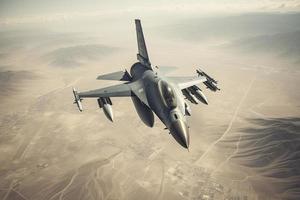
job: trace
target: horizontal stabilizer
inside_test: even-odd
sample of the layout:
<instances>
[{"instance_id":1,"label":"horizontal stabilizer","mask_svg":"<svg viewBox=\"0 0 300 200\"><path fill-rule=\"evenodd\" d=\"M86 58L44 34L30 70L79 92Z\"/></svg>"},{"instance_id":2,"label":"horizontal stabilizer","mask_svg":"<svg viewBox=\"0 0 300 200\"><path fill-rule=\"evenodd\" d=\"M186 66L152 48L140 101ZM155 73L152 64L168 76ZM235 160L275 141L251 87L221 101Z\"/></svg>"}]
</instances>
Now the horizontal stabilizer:
<instances>
[{"instance_id":1,"label":"horizontal stabilizer","mask_svg":"<svg viewBox=\"0 0 300 200\"><path fill-rule=\"evenodd\" d=\"M99 80L110 80L125 81L131 81L131 77L129 73L125 70L125 73L124 71L120 71L107 74L101 75L96 78Z\"/></svg>"},{"instance_id":2,"label":"horizontal stabilizer","mask_svg":"<svg viewBox=\"0 0 300 200\"><path fill-rule=\"evenodd\" d=\"M158 69L159 73L161 73L161 74L165 75L174 71L178 69L178 67L172 66L159 66L155 67Z\"/></svg>"}]
</instances>

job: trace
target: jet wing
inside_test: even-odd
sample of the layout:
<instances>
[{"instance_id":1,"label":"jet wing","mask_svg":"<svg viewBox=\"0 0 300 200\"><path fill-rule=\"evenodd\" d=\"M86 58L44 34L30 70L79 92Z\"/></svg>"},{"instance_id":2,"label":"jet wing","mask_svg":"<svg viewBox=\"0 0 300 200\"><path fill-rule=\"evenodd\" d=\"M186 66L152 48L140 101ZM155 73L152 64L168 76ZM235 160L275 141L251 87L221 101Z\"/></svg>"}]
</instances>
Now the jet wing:
<instances>
[{"instance_id":1,"label":"jet wing","mask_svg":"<svg viewBox=\"0 0 300 200\"><path fill-rule=\"evenodd\" d=\"M131 77L129 73L127 71L123 72L125 71L117 71L119 72L115 72L107 74L101 75L96 78L99 80L110 80L125 81L131 81Z\"/></svg>"},{"instance_id":2,"label":"jet wing","mask_svg":"<svg viewBox=\"0 0 300 200\"><path fill-rule=\"evenodd\" d=\"M167 77L168 79L178 85L180 89L184 89L194 85L196 85L203 82L207 81L207 78L204 76L196 76L190 77L192 76L188 76L186 77Z\"/></svg>"},{"instance_id":3,"label":"jet wing","mask_svg":"<svg viewBox=\"0 0 300 200\"><path fill-rule=\"evenodd\" d=\"M127 85L126 83L124 84L115 85L99 89L92 90L84 92L79 92L77 93L79 98L88 98L107 97L121 97L132 96L134 95L132 92L131 88L128 83Z\"/></svg>"}]
</instances>

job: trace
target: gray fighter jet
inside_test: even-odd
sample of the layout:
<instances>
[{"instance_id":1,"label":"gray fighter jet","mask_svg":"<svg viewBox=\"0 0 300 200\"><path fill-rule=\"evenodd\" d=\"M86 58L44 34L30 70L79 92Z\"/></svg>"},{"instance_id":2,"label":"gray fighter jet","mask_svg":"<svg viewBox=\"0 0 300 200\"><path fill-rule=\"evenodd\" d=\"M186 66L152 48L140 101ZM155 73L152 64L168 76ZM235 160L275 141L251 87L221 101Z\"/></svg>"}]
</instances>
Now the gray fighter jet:
<instances>
[{"instance_id":1,"label":"gray fighter jet","mask_svg":"<svg viewBox=\"0 0 300 200\"><path fill-rule=\"evenodd\" d=\"M98 103L100 108L102 108L106 116L109 120L113 121L112 102L110 97L131 97L137 112L141 120L149 127L153 127L154 123L154 112L157 116L164 124L176 141L185 148L189 148L190 139L189 136L189 127L187 123L187 116L191 116L191 110L186 100L194 104L203 103L208 104L207 99L200 88L195 84L203 83L212 91L218 91L217 82L198 68L196 76L186 77L180 77L168 76L165 74L177 68L173 67L152 67L149 58L145 42L140 19L135 20L138 47L137 62L131 66L130 73L126 70L98 76L97 79L102 80L118 80L123 82L117 85L83 92L79 92L73 87L73 92L78 109L81 111L83 110L81 102L83 98L97 98Z\"/></svg>"}]
</instances>

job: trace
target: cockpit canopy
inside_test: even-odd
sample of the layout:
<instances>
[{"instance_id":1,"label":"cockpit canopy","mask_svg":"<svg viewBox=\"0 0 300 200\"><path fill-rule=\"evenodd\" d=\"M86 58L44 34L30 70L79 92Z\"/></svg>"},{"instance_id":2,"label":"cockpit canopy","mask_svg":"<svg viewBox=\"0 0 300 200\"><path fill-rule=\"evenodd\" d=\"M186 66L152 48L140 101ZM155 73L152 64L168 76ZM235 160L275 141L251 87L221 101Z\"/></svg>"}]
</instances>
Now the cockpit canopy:
<instances>
[{"instance_id":1,"label":"cockpit canopy","mask_svg":"<svg viewBox=\"0 0 300 200\"><path fill-rule=\"evenodd\" d=\"M177 107L177 101L174 90L169 84L165 81L160 80L158 84L159 88L160 94L165 105L167 107L171 109Z\"/></svg>"}]
</instances>

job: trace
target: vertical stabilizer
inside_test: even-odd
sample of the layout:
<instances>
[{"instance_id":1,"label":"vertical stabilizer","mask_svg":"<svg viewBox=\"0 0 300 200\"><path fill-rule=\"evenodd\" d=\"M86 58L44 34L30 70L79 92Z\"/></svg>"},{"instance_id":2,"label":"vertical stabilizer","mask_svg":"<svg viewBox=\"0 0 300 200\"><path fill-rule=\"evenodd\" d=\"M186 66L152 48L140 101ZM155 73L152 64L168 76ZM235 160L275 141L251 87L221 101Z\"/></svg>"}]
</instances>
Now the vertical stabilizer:
<instances>
[{"instance_id":1,"label":"vertical stabilizer","mask_svg":"<svg viewBox=\"0 0 300 200\"><path fill-rule=\"evenodd\" d=\"M141 23L142 22L138 19L135 20L136 30L137 38L138 50L137 59L143 64L151 69L151 64L149 59L147 50L144 37L142 28Z\"/></svg>"}]
</instances>

